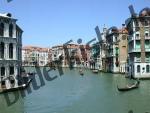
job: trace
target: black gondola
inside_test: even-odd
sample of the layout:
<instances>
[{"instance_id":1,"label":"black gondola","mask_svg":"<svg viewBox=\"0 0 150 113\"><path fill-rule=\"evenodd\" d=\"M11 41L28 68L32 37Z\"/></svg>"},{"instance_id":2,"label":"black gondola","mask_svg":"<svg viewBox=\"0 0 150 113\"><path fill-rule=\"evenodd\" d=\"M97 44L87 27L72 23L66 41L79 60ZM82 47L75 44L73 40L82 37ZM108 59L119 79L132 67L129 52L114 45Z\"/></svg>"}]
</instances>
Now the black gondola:
<instances>
[{"instance_id":1,"label":"black gondola","mask_svg":"<svg viewBox=\"0 0 150 113\"><path fill-rule=\"evenodd\" d=\"M139 86L140 81L136 81L136 83L130 86L127 86L123 88L119 88L117 84L117 87L118 91L130 91L130 90L138 88Z\"/></svg>"},{"instance_id":2,"label":"black gondola","mask_svg":"<svg viewBox=\"0 0 150 113\"><path fill-rule=\"evenodd\" d=\"M29 79L27 82L17 87L6 89L2 88L4 89L1 89L0 94L9 92L22 90L26 89L30 84L32 81L32 79Z\"/></svg>"},{"instance_id":3,"label":"black gondola","mask_svg":"<svg viewBox=\"0 0 150 113\"><path fill-rule=\"evenodd\" d=\"M84 74L83 70L81 69L80 68L79 72L82 77Z\"/></svg>"}]
</instances>

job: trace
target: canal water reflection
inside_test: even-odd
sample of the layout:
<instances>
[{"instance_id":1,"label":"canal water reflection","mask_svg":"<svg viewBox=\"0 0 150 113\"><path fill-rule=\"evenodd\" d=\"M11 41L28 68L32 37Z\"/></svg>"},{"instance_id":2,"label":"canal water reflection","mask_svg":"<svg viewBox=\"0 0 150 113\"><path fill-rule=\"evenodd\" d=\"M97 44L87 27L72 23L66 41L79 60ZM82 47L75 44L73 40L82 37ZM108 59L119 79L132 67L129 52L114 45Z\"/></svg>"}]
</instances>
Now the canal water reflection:
<instances>
[{"instance_id":1,"label":"canal water reflection","mask_svg":"<svg viewBox=\"0 0 150 113\"><path fill-rule=\"evenodd\" d=\"M27 94L23 99L20 95L16 103L8 107L5 99L3 94L0 95L0 113L56 113L128 113L129 110L133 110L133 113L141 113L150 112L149 101L150 103L150 82L149 80L145 81L141 81L140 88L138 89L127 92L121 93L123 92L118 92L117 87L116 89L118 83L120 85L118 86L123 86L130 81L126 79L121 75L117 74L112 74L104 73L94 74L89 70L85 70L84 76L80 76L78 72L80 70L76 69L71 70L69 69L63 69L64 71L64 75L60 76L58 72L56 71L51 71L49 74L52 76L58 75L57 79L56 79L52 81L46 81L45 79L45 85L37 90L33 90L32 86L31 84L32 92L33 93ZM26 69L31 71L31 68ZM38 77L37 75L37 80L39 83ZM10 98L13 98L13 94L12 97Z\"/></svg>"}]
</instances>

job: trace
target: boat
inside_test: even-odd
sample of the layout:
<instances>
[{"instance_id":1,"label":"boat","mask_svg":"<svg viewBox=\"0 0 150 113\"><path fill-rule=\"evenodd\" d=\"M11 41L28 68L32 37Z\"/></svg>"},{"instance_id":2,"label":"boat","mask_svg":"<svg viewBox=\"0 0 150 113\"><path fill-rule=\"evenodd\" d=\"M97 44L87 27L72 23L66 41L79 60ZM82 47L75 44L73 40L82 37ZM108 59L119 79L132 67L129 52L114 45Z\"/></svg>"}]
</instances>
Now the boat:
<instances>
[{"instance_id":1,"label":"boat","mask_svg":"<svg viewBox=\"0 0 150 113\"><path fill-rule=\"evenodd\" d=\"M130 86L128 84L126 87L120 88L119 88L117 84L117 87L118 91L129 91L135 89L139 87L140 81L135 81L137 82Z\"/></svg>"},{"instance_id":2,"label":"boat","mask_svg":"<svg viewBox=\"0 0 150 113\"><path fill-rule=\"evenodd\" d=\"M35 75L37 73L35 72L28 72L30 73L26 73L30 76L31 75Z\"/></svg>"},{"instance_id":3,"label":"boat","mask_svg":"<svg viewBox=\"0 0 150 113\"><path fill-rule=\"evenodd\" d=\"M18 86L19 87L12 87L8 89L7 88L3 88L0 90L0 94L14 91L23 90L27 88L32 81L31 77L30 80L29 78L27 82L23 84Z\"/></svg>"},{"instance_id":4,"label":"boat","mask_svg":"<svg viewBox=\"0 0 150 113\"><path fill-rule=\"evenodd\" d=\"M98 71L99 70L95 69L91 71L94 73L98 73Z\"/></svg>"},{"instance_id":5,"label":"boat","mask_svg":"<svg viewBox=\"0 0 150 113\"><path fill-rule=\"evenodd\" d=\"M83 77L84 74L82 69L79 70L80 75L82 75Z\"/></svg>"}]
</instances>

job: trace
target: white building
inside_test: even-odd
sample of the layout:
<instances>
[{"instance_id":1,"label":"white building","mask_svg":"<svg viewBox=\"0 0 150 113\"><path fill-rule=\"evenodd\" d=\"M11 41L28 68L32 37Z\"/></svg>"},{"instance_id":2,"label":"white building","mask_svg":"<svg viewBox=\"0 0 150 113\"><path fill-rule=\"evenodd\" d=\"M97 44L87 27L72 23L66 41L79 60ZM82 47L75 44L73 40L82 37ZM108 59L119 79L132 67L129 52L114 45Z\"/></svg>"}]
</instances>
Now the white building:
<instances>
[{"instance_id":1,"label":"white building","mask_svg":"<svg viewBox=\"0 0 150 113\"><path fill-rule=\"evenodd\" d=\"M129 61L128 62L128 71L129 76L131 76L135 78L141 78L150 77L150 8L144 8L144 9L140 11L139 15L131 15L131 17L130 18L126 20L126 25L128 29L128 48Z\"/></svg>"},{"instance_id":2,"label":"white building","mask_svg":"<svg viewBox=\"0 0 150 113\"><path fill-rule=\"evenodd\" d=\"M61 66L64 67L80 67L81 65L85 67L89 67L89 63L90 55L89 47L85 45L71 44L67 44L69 45L63 46L64 45L53 46L51 52L52 50L52 61L55 62L60 61L60 57L61 59Z\"/></svg>"},{"instance_id":3,"label":"white building","mask_svg":"<svg viewBox=\"0 0 150 113\"><path fill-rule=\"evenodd\" d=\"M119 32L118 28L113 26L114 27L109 28L107 32L106 39L107 46L106 49L106 68L108 69L106 69L108 72L119 73L119 51L118 42L119 36Z\"/></svg>"},{"instance_id":4,"label":"white building","mask_svg":"<svg viewBox=\"0 0 150 113\"><path fill-rule=\"evenodd\" d=\"M37 65L40 66L44 66L48 64L51 59L49 59L49 55L50 53L49 48L44 48L32 46L24 46L22 50L22 62L23 66L33 66Z\"/></svg>"},{"instance_id":5,"label":"white building","mask_svg":"<svg viewBox=\"0 0 150 113\"><path fill-rule=\"evenodd\" d=\"M0 88L6 88L17 87L18 85L18 81L17 79L20 74L21 76L21 58L22 40L22 32L23 32L20 28L16 23L17 19L12 18L11 14L9 13L5 13L7 14L0 14Z\"/></svg>"}]
</instances>

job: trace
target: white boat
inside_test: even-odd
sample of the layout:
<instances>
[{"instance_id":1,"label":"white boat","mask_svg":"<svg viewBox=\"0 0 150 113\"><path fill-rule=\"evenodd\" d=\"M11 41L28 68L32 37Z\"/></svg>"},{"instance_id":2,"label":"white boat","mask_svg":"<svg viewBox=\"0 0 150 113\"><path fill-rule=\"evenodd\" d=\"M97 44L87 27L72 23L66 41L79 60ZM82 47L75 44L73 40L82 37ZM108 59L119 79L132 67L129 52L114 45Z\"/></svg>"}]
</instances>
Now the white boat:
<instances>
[{"instance_id":1,"label":"white boat","mask_svg":"<svg viewBox=\"0 0 150 113\"><path fill-rule=\"evenodd\" d=\"M98 71L99 70L95 69L91 71L94 73L98 73Z\"/></svg>"}]
</instances>

